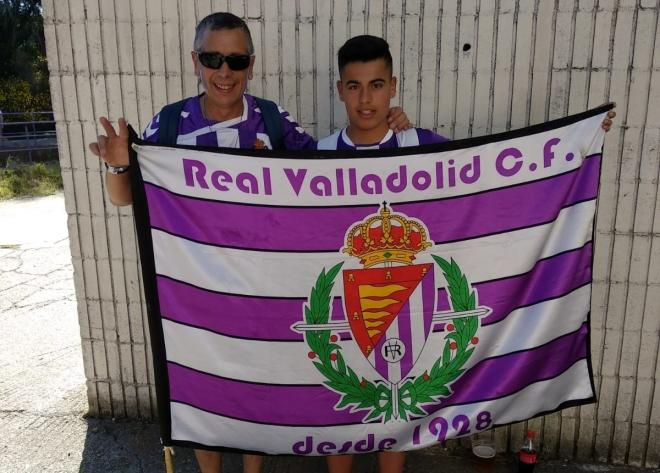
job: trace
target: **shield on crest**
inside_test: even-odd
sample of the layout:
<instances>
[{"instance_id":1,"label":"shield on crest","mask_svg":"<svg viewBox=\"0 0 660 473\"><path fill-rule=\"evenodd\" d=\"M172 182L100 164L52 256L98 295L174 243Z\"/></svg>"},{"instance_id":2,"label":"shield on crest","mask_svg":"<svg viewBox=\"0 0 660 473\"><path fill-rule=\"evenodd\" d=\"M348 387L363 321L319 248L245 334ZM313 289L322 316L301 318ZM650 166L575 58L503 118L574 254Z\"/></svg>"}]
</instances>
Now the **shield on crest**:
<instances>
[{"instance_id":1,"label":"shield on crest","mask_svg":"<svg viewBox=\"0 0 660 473\"><path fill-rule=\"evenodd\" d=\"M383 379L396 384L407 376L421 353L431 328L435 303L436 288L434 283L433 264L415 264L417 265L395 266L348 270L343 271L344 293L344 303L349 324L354 338L363 354Z\"/></svg>"}]
</instances>

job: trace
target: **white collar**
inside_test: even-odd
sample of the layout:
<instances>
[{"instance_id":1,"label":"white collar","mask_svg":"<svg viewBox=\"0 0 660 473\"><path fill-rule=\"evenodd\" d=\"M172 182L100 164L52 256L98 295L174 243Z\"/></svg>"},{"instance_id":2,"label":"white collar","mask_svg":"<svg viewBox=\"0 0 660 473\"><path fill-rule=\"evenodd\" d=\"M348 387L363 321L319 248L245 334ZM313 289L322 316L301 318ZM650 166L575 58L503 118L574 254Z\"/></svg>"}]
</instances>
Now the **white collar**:
<instances>
[{"instance_id":1,"label":"white collar","mask_svg":"<svg viewBox=\"0 0 660 473\"><path fill-rule=\"evenodd\" d=\"M349 137L347 133L347 128L343 128L341 132L341 138L347 145L355 147L357 149L379 149L380 145L388 141L393 136L393 131L389 128L385 136L381 139L379 143L372 145L365 146L359 145L355 145Z\"/></svg>"}]
</instances>

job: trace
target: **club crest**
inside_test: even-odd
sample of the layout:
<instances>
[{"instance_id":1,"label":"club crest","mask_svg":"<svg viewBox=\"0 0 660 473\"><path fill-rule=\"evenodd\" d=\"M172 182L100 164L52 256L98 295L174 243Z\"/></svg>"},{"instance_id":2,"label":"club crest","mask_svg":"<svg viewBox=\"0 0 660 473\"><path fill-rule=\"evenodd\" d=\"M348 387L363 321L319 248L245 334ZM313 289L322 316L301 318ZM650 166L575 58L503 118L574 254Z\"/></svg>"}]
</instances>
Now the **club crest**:
<instances>
[{"instance_id":1,"label":"club crest","mask_svg":"<svg viewBox=\"0 0 660 473\"><path fill-rule=\"evenodd\" d=\"M304 321L292 325L292 330L303 334L310 349L309 357L326 379L325 385L342 396L334 409L366 410L364 421L409 420L426 415L425 406L435 404L451 393L450 385L459 378L479 339L476 335L482 318L491 313L490 307L478 306L476 293L454 259L448 260L427 251L434 246L422 222L394 212L384 202L379 211L348 229L341 252L358 259L360 267L352 261L340 262L329 269L323 268L304 308ZM341 343L354 343L373 369L369 372L356 372L344 357ZM332 289L337 279L343 284L344 320L330 319ZM439 289L435 281L436 266L443 277L450 305L449 310L438 311L437 297ZM418 362L425 349L432 350L433 363L420 374ZM441 337L441 343L427 348L427 342L432 334ZM339 334L350 333L351 340L339 341Z\"/></svg>"}]
</instances>

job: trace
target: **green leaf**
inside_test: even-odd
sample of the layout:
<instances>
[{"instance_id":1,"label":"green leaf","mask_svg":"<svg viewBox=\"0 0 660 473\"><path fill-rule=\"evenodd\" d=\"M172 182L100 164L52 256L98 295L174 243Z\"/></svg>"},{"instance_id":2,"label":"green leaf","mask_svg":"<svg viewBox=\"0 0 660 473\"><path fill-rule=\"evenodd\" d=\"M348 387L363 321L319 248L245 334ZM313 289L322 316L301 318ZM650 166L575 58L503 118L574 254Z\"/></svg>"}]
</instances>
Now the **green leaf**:
<instances>
[{"instance_id":1,"label":"green leaf","mask_svg":"<svg viewBox=\"0 0 660 473\"><path fill-rule=\"evenodd\" d=\"M447 388L443 386L443 387L439 389L436 395L437 396L441 396L445 397L451 394L451 393L448 388Z\"/></svg>"},{"instance_id":2,"label":"green leaf","mask_svg":"<svg viewBox=\"0 0 660 473\"><path fill-rule=\"evenodd\" d=\"M346 372L346 365L343 356L342 356L340 351L337 351L337 371L345 376Z\"/></svg>"},{"instance_id":3,"label":"green leaf","mask_svg":"<svg viewBox=\"0 0 660 473\"><path fill-rule=\"evenodd\" d=\"M359 384L359 381L357 376L353 370L349 367L347 367L348 374L350 382L353 384Z\"/></svg>"},{"instance_id":4,"label":"green leaf","mask_svg":"<svg viewBox=\"0 0 660 473\"><path fill-rule=\"evenodd\" d=\"M381 416L381 412L377 409L373 409L365 419L365 422L371 420L373 420Z\"/></svg>"},{"instance_id":5,"label":"green leaf","mask_svg":"<svg viewBox=\"0 0 660 473\"><path fill-rule=\"evenodd\" d=\"M328 281L332 281L336 278L337 274L344 263L340 262L330 269L330 270L327 274L327 279Z\"/></svg>"},{"instance_id":6,"label":"green leaf","mask_svg":"<svg viewBox=\"0 0 660 473\"><path fill-rule=\"evenodd\" d=\"M450 362L451 358L451 350L449 346L449 343L446 343L443 350L442 360L444 364L448 364ZM439 365L438 368L439 370Z\"/></svg>"},{"instance_id":7,"label":"green leaf","mask_svg":"<svg viewBox=\"0 0 660 473\"><path fill-rule=\"evenodd\" d=\"M408 407L409 411L417 415L421 416L425 416L428 414L416 405L412 405Z\"/></svg>"},{"instance_id":8,"label":"green leaf","mask_svg":"<svg viewBox=\"0 0 660 473\"><path fill-rule=\"evenodd\" d=\"M351 404L355 404L355 402L347 395L343 395L339 403L335 406L337 409L341 409L346 407Z\"/></svg>"},{"instance_id":9,"label":"green leaf","mask_svg":"<svg viewBox=\"0 0 660 473\"><path fill-rule=\"evenodd\" d=\"M470 296L468 302L468 309L466 310L474 310L476 307L476 294L473 290L470 294Z\"/></svg>"}]
</instances>

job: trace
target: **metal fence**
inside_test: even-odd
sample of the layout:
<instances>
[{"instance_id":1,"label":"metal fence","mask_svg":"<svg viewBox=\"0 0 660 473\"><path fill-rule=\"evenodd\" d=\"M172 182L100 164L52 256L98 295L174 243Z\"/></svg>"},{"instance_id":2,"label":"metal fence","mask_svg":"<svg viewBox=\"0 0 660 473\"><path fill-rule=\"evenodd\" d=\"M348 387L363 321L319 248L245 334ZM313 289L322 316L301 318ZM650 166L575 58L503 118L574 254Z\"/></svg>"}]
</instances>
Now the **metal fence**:
<instances>
[{"instance_id":1,"label":"metal fence","mask_svg":"<svg viewBox=\"0 0 660 473\"><path fill-rule=\"evenodd\" d=\"M53 111L44 111L42 112L0 112L0 159L4 158L5 166L10 162L8 158L10 154L20 161L26 161L32 164L35 151L57 150L57 141ZM57 159L57 154L53 153L52 159Z\"/></svg>"}]
</instances>

